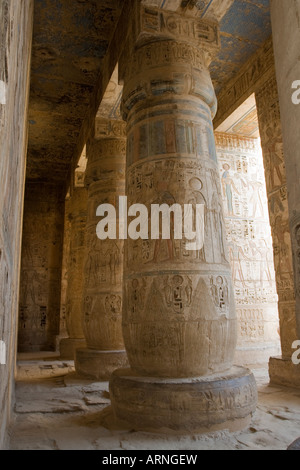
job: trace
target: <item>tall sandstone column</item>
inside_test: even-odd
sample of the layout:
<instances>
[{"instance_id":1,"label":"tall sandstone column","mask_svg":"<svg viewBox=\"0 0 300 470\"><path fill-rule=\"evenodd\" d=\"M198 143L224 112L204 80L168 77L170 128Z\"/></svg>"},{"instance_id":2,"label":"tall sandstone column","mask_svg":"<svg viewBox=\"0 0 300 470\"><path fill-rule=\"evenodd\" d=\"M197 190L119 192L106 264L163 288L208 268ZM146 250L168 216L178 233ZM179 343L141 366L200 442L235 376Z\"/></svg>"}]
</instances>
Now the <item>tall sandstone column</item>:
<instances>
[{"instance_id":1,"label":"tall sandstone column","mask_svg":"<svg viewBox=\"0 0 300 470\"><path fill-rule=\"evenodd\" d=\"M289 214L289 222L292 250L292 259L294 275L295 303L295 311L298 341L300 337L300 187L299 183L300 175L300 139L299 135L300 107L299 93L300 73L299 45L300 39L299 17L300 13L300 0L289 0L285 2L278 0L271 0L271 16L276 74L280 108L285 165L287 184L287 194ZM296 365L289 361L291 376L289 381L298 386L300 385L300 365ZM290 337L290 344L291 349L294 338Z\"/></svg>"},{"instance_id":2,"label":"tall sandstone column","mask_svg":"<svg viewBox=\"0 0 300 470\"><path fill-rule=\"evenodd\" d=\"M113 411L117 419L126 421L136 429L192 432L225 427L236 429L244 425L255 409L256 388L253 376L248 370L232 366L236 343L236 318L230 268L225 243L225 231L219 178L212 123L216 108L216 98L208 70L210 60L219 47L219 34L217 24L153 8L145 8L137 2L131 32L119 65L120 76L124 83L122 110L127 123L127 178L126 189L129 205L140 203L146 205L150 214L150 204L205 204L205 238L203 248L197 251L187 251L186 239L178 240L172 237L168 240L128 239L126 243L124 264L123 335L131 369L114 371L110 383L110 388Z\"/></svg>"},{"instance_id":3,"label":"tall sandstone column","mask_svg":"<svg viewBox=\"0 0 300 470\"><path fill-rule=\"evenodd\" d=\"M66 291L66 309L65 316L68 338L63 338L60 342L60 357L67 359L74 359L75 349L85 347L85 341L82 324L82 305L83 283L83 267L85 248L85 232L87 212L87 190L83 187L74 187L67 205L68 209L68 218L70 222L70 245L67 263L67 277L68 279Z\"/></svg>"},{"instance_id":4,"label":"tall sandstone column","mask_svg":"<svg viewBox=\"0 0 300 470\"><path fill-rule=\"evenodd\" d=\"M75 369L78 374L101 380L107 380L113 370L119 367L124 367L127 363L127 356L124 347L121 322L122 314L123 245L123 240L101 240L97 238L96 229L99 219L96 215L98 206L105 203L117 206L119 196L125 195L125 166L126 144L125 127L123 121L113 121L97 119L95 126L95 134L87 143L87 157L88 161L85 180L88 191L88 202L86 232L86 248L84 265L83 320L83 329L87 347L77 349L75 355Z\"/></svg>"},{"instance_id":5,"label":"tall sandstone column","mask_svg":"<svg viewBox=\"0 0 300 470\"><path fill-rule=\"evenodd\" d=\"M269 363L270 381L276 383L293 384L293 377L295 370L291 360L293 352L292 345L297 338L296 325L294 277L292 247L289 220L289 209L287 184L282 132L282 126L277 83L274 68L274 73L256 93L256 100L265 170L270 222L272 232L275 274L278 298L278 305L280 325L280 333L282 357L271 357Z\"/></svg>"}]
</instances>

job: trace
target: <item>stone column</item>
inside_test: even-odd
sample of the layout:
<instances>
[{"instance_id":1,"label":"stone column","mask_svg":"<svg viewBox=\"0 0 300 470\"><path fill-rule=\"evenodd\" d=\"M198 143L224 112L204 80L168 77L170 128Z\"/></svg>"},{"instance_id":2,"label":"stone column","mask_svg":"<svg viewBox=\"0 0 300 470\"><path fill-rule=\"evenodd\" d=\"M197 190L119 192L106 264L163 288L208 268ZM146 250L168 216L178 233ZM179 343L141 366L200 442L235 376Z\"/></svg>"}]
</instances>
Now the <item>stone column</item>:
<instances>
[{"instance_id":1,"label":"stone column","mask_svg":"<svg viewBox=\"0 0 300 470\"><path fill-rule=\"evenodd\" d=\"M59 334L56 338L56 350L59 351L60 349L60 343L62 339L68 338L68 335L66 321L67 290L68 282L68 265L70 249L70 240L71 224L68 216L69 212L70 198L69 192L68 192L65 199L64 223L63 236L63 249L62 260L61 283L60 312L60 317Z\"/></svg>"},{"instance_id":2,"label":"stone column","mask_svg":"<svg viewBox=\"0 0 300 470\"><path fill-rule=\"evenodd\" d=\"M85 233L87 210L87 190L83 187L74 187L70 198L68 202L68 218L70 222L70 249L67 264L67 277L68 279L66 293L66 326L68 337L60 340L60 357L66 359L74 359L75 349L86 346L85 341L82 324L83 273L83 267L85 248Z\"/></svg>"},{"instance_id":3,"label":"stone column","mask_svg":"<svg viewBox=\"0 0 300 470\"><path fill-rule=\"evenodd\" d=\"M85 180L88 191L88 203L86 233L86 246L84 266L83 319L83 329L87 348L76 349L75 360L75 367L78 374L106 381L110 376L112 371L118 367L124 367L127 363L127 356L124 347L121 322L122 314L123 247L123 240L101 240L97 238L96 229L99 219L96 215L96 211L99 205L107 203L117 206L119 196L125 195L125 166L126 144L125 127L123 121L113 121L96 119L95 134L87 143L87 157L88 161Z\"/></svg>"},{"instance_id":4,"label":"stone column","mask_svg":"<svg viewBox=\"0 0 300 470\"><path fill-rule=\"evenodd\" d=\"M123 331L125 344L131 369L114 371L110 383L112 405L116 419L128 421L134 429L165 430L183 432L198 432L226 427L236 429L244 425L255 409L256 395L255 381L250 371L232 365L236 344L236 318L230 268L225 243L225 233L220 186L212 122L216 109L216 98L208 70L208 66L212 56L219 48L218 26L213 23L153 8L145 8L138 3L129 39L119 65L120 76L124 83L122 110L127 123L127 186L128 205L143 203L150 210L150 204L205 204L205 232L204 247L195 252L187 250L186 239L147 239L127 240L124 263L124 286Z\"/></svg>"},{"instance_id":5,"label":"stone column","mask_svg":"<svg viewBox=\"0 0 300 470\"><path fill-rule=\"evenodd\" d=\"M278 301L282 357L271 357L269 364L271 382L293 384L292 376L294 367L291 361L291 357L293 353L292 345L297 336L296 330L295 297L293 264L289 217L289 209L284 150L283 147L282 128L275 68L273 74L256 93L256 100L266 179L270 221L273 241L274 262Z\"/></svg>"},{"instance_id":6,"label":"stone column","mask_svg":"<svg viewBox=\"0 0 300 470\"><path fill-rule=\"evenodd\" d=\"M276 0L271 0L271 16L275 63L281 118L283 143L287 184L287 194L289 213L289 224L291 239L295 297L295 310L298 341L300 337L300 224L300 140L299 133L300 111L299 89L300 71L299 51L300 35L299 25L300 5L300 0L290 0L283 2ZM292 364L293 370L294 384L300 385L300 373L299 366ZM290 337L291 349L294 337Z\"/></svg>"}]
</instances>

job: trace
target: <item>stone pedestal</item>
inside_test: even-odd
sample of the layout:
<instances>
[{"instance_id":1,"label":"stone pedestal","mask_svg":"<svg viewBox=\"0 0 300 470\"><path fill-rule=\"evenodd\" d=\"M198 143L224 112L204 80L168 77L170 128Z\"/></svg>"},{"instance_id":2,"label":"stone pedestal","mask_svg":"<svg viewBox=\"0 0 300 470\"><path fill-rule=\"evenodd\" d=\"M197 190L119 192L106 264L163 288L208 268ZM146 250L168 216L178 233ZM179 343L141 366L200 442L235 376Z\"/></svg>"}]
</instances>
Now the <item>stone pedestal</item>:
<instances>
[{"instance_id":1,"label":"stone pedestal","mask_svg":"<svg viewBox=\"0 0 300 470\"><path fill-rule=\"evenodd\" d=\"M277 357L271 357L269 361L269 369L270 383L282 385L290 387L300 388L300 378L299 365L293 364L291 358L286 358L279 356Z\"/></svg>"},{"instance_id":2,"label":"stone pedestal","mask_svg":"<svg viewBox=\"0 0 300 470\"><path fill-rule=\"evenodd\" d=\"M136 376L130 369L114 371L111 379L112 399L112 405L119 420L134 426L134 429L139 430L159 432L170 431L181 434L188 433L202 433L216 431L225 428L233 432L249 425L254 403L256 399L256 383L252 373L240 367L233 367L228 371L202 377L192 377L184 379L167 379Z\"/></svg>"},{"instance_id":3,"label":"stone pedestal","mask_svg":"<svg viewBox=\"0 0 300 470\"><path fill-rule=\"evenodd\" d=\"M87 347L76 350L75 361L75 368L77 373L84 376L101 380L108 380L113 370L119 367L124 367L128 364L123 339L121 322L122 314L123 245L124 241L117 239L100 240L97 236L96 229L100 219L96 215L97 208L102 204L111 204L116 208L119 196L125 195L125 165L126 141L124 122L97 119L95 126L95 135L88 141L86 150L88 160L85 181L88 192L88 206L86 230L86 248L84 266L83 319L83 329Z\"/></svg>"},{"instance_id":4,"label":"stone pedestal","mask_svg":"<svg viewBox=\"0 0 300 470\"><path fill-rule=\"evenodd\" d=\"M138 203L143 204L151 214L151 204L165 205L164 210L175 204L204 205L204 245L194 250L189 250L187 237L178 238L171 234L179 220L170 215L171 237L164 239L161 231L157 239L151 239L149 224L148 233L135 240L128 239L125 244L123 304L123 335L131 370L115 372L110 382L112 405L116 418L129 421L132 428L182 432L227 427L229 419L233 425L242 425L255 409L256 393L252 375L245 369L239 369L238 376L232 375L239 387L245 387L247 406L240 406L240 391L236 396L230 376L236 344L236 318L230 268L227 254L220 185L212 123L216 108L216 99L207 66L219 45L219 32L216 24L156 9L144 8L137 3L134 24L119 69L124 85L122 111L127 123L127 181L126 190L129 206ZM231 397L219 417L208 418L207 411L217 398L210 394L217 382L222 389L221 395ZM145 229L145 219L140 229Z\"/></svg>"},{"instance_id":5,"label":"stone pedestal","mask_svg":"<svg viewBox=\"0 0 300 470\"><path fill-rule=\"evenodd\" d=\"M67 275L68 279L66 293L66 298L65 319L68 338L63 338L60 342L60 357L63 359L74 359L75 349L86 346L82 324L82 312L84 255L85 247L85 234L87 211L87 190L83 187L74 187L68 205L68 218L70 222L70 244L67 265Z\"/></svg>"}]
</instances>

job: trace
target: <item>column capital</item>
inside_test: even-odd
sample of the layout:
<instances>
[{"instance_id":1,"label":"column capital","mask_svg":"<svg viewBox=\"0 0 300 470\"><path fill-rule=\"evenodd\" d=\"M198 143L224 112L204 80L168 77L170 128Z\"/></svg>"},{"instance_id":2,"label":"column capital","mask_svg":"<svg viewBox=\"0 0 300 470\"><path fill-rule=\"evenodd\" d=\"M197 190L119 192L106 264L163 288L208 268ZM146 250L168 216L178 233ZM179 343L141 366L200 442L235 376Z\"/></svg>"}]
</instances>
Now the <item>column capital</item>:
<instances>
[{"instance_id":1,"label":"column capital","mask_svg":"<svg viewBox=\"0 0 300 470\"><path fill-rule=\"evenodd\" d=\"M133 20L133 39L136 45L142 45L150 40L165 39L171 39L185 41L192 45L206 49L213 53L218 51L220 47L220 40L219 27L217 22L210 21L195 17L185 15L172 11L147 6L136 2L136 9L135 16Z\"/></svg>"},{"instance_id":2,"label":"column capital","mask_svg":"<svg viewBox=\"0 0 300 470\"><path fill-rule=\"evenodd\" d=\"M111 139L126 138L126 123L122 120L113 120L107 119L100 117L96 117L95 121L94 136L95 140L106 139Z\"/></svg>"},{"instance_id":3,"label":"column capital","mask_svg":"<svg viewBox=\"0 0 300 470\"><path fill-rule=\"evenodd\" d=\"M199 63L199 56L201 56L201 64L206 63L207 67L221 47L219 25L217 22L185 15L172 11L146 6L136 0L136 4L133 17L129 26L129 34L119 64L119 76L122 82L128 73L129 64L132 62L132 54L144 46L154 46L156 42L159 51L160 47L158 43L164 42L180 44L181 48L186 48L190 47L194 49L193 56L197 56L196 62Z\"/></svg>"}]
</instances>

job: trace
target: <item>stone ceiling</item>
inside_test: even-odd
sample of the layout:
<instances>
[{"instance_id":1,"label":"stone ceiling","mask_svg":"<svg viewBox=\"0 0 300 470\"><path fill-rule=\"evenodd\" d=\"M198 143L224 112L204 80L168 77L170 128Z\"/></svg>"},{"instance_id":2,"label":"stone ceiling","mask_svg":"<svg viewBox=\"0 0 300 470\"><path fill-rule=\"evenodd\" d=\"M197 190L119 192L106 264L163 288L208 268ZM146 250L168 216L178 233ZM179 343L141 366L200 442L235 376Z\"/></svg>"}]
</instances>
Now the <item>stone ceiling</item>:
<instances>
[{"instance_id":1,"label":"stone ceiling","mask_svg":"<svg viewBox=\"0 0 300 470\"><path fill-rule=\"evenodd\" d=\"M69 177L71 170L75 168L84 146L85 140L96 113L103 115L108 105L105 99L114 94L116 88L118 92L116 96L120 99L120 91L118 87L115 68L120 52L120 48L130 16L132 4L132 0L35 0L35 8L30 98L29 107L29 135L27 169L27 178L32 179L66 181ZM220 20L222 50L211 66L212 78L218 95L224 85L238 72L241 67L271 35L269 8L269 0L142 0L147 4L174 10L180 9L186 13ZM109 111L118 117L118 103L114 103L114 107ZM107 93L99 112L99 106L106 89Z\"/></svg>"},{"instance_id":2,"label":"stone ceiling","mask_svg":"<svg viewBox=\"0 0 300 470\"><path fill-rule=\"evenodd\" d=\"M32 64L31 71L31 85L29 107L29 130L27 178L32 178L65 180L72 160L77 149L78 140L87 115L91 100L104 72L105 60L119 20L124 2L123 0L35 0Z\"/></svg>"},{"instance_id":3,"label":"stone ceiling","mask_svg":"<svg viewBox=\"0 0 300 470\"><path fill-rule=\"evenodd\" d=\"M228 133L238 135L245 137L254 138L260 138L259 130L259 126L256 105L255 96L253 93L248 99L231 114L228 118L224 120L222 124L215 129L218 132Z\"/></svg>"}]
</instances>

